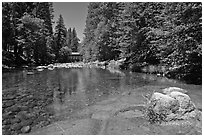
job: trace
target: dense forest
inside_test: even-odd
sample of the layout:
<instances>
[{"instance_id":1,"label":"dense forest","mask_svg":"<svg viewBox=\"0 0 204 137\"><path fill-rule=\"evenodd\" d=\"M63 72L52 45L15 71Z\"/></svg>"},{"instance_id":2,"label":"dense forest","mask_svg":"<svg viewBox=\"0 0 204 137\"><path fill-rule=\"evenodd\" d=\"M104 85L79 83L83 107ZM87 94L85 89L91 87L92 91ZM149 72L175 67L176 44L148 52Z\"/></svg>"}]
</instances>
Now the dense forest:
<instances>
[{"instance_id":1,"label":"dense forest","mask_svg":"<svg viewBox=\"0 0 204 137\"><path fill-rule=\"evenodd\" d=\"M79 40L77 36L75 28L72 29L70 28L67 30L64 24L63 17L60 15L56 25L55 29L53 29L53 12L54 12L52 3L44 2L3 2L2 5L2 61L3 65L11 66L34 65L42 65L51 63L56 62L68 62L69 60L67 57L70 53L78 51Z\"/></svg>"},{"instance_id":2,"label":"dense forest","mask_svg":"<svg viewBox=\"0 0 204 137\"><path fill-rule=\"evenodd\" d=\"M202 75L202 17L202 3L197 2L179 3L173 2L175 3L145 2L125 3L121 2L113 3L108 2L102 3L96 2L98 3L90 3L88 7L88 13L86 21L86 27L84 31L85 37L82 46L81 51L86 62L93 61L124 60L122 68L131 69L136 71L138 67L149 65L163 66L167 68L166 72L171 77L182 79L196 83L201 83Z\"/></svg>"},{"instance_id":3,"label":"dense forest","mask_svg":"<svg viewBox=\"0 0 204 137\"><path fill-rule=\"evenodd\" d=\"M58 62L69 62L69 55L73 52L79 51L83 56L83 62L104 61L108 62L112 60L123 60L121 69L129 69L133 71L138 71L138 68L151 65L164 67L166 76L185 80L201 84L202 78L202 3L198 2L175 3L149 2L97 2L89 3L84 33L85 37L80 45L75 28L66 29L63 18L60 14L54 29L53 14L53 4L48 2L2 2L2 64L7 66L38 65L43 65Z\"/></svg>"}]
</instances>

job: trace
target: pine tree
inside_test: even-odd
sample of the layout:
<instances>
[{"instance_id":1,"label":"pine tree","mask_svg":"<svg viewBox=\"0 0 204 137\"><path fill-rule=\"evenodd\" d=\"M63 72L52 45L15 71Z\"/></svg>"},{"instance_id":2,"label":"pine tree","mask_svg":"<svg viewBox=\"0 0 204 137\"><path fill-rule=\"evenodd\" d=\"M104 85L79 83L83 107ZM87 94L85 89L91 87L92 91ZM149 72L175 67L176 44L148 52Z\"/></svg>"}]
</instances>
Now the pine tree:
<instances>
[{"instance_id":1,"label":"pine tree","mask_svg":"<svg viewBox=\"0 0 204 137\"><path fill-rule=\"evenodd\" d=\"M10 21L11 15L11 4L6 2L3 2L2 5L2 27L3 25L2 30L2 47L4 51L9 51L10 48L12 44L10 43L11 41L12 28L11 23L11 19Z\"/></svg>"},{"instance_id":2,"label":"pine tree","mask_svg":"<svg viewBox=\"0 0 204 137\"><path fill-rule=\"evenodd\" d=\"M66 46L66 29L64 23L64 21L62 15L60 15L58 20L57 23L56 27L55 28L55 35L56 47L54 48L56 56L56 59L60 58L59 57L59 52L62 47Z\"/></svg>"},{"instance_id":3,"label":"pine tree","mask_svg":"<svg viewBox=\"0 0 204 137\"><path fill-rule=\"evenodd\" d=\"M37 17L44 20L44 25L47 31L48 35L53 33L52 26L53 21L52 23L53 15L53 8L52 3L44 2L38 2L40 3L36 3L36 7L35 11L36 17Z\"/></svg>"},{"instance_id":4,"label":"pine tree","mask_svg":"<svg viewBox=\"0 0 204 137\"><path fill-rule=\"evenodd\" d=\"M77 52L78 50L79 42L78 44L79 38L78 40L77 34L75 29L74 27L72 32L71 39L71 48L72 52Z\"/></svg>"},{"instance_id":5,"label":"pine tree","mask_svg":"<svg viewBox=\"0 0 204 137\"><path fill-rule=\"evenodd\" d=\"M71 46L72 36L72 31L70 27L67 32L67 45L71 50Z\"/></svg>"},{"instance_id":6,"label":"pine tree","mask_svg":"<svg viewBox=\"0 0 204 137\"><path fill-rule=\"evenodd\" d=\"M18 2L14 2L12 3L4 3L3 6L3 25L5 29L3 31L3 44L6 50L15 55L15 57L14 55L16 65L20 65L23 63L43 63L49 62L50 57L48 57L48 48L50 53L51 49L48 44L47 46L48 41L52 35L52 17L53 17L50 6L51 8L52 3L44 3L28 2L22 3ZM8 34L7 32L9 32L9 36ZM9 41L6 39L10 39Z\"/></svg>"},{"instance_id":7,"label":"pine tree","mask_svg":"<svg viewBox=\"0 0 204 137\"><path fill-rule=\"evenodd\" d=\"M88 9L88 14L86 19L86 23L84 33L85 37L83 41L82 49L82 53L84 57L84 58L86 61L90 61L92 60L93 62L93 57L96 52L95 52L97 47L96 46L94 40L95 36L94 31L97 27L99 22L100 22L100 18L102 13L101 12L100 8L102 3L92 2L90 4L89 2Z\"/></svg>"},{"instance_id":8,"label":"pine tree","mask_svg":"<svg viewBox=\"0 0 204 137\"><path fill-rule=\"evenodd\" d=\"M87 44L82 46L84 50L88 51L83 53L87 53L90 55L85 55L85 57L87 56L91 58L91 60L107 60L118 59L121 51L120 50L119 39L121 34L118 33L119 25L120 15L122 4L120 3L114 3L107 2L103 3L90 3L88 7L88 13L86 22L85 35L84 43Z\"/></svg>"},{"instance_id":9,"label":"pine tree","mask_svg":"<svg viewBox=\"0 0 204 137\"><path fill-rule=\"evenodd\" d=\"M36 5L36 7L33 13L35 14L35 16L41 19L43 19L44 23L43 24L43 29L41 29L41 36L38 41L35 45L35 49L34 51L35 55L34 56L36 63L42 63L40 64L49 63L51 61L53 42L50 42L54 40L52 35L53 33L52 27L53 11L52 3L45 2L39 3L35 3Z\"/></svg>"}]
</instances>

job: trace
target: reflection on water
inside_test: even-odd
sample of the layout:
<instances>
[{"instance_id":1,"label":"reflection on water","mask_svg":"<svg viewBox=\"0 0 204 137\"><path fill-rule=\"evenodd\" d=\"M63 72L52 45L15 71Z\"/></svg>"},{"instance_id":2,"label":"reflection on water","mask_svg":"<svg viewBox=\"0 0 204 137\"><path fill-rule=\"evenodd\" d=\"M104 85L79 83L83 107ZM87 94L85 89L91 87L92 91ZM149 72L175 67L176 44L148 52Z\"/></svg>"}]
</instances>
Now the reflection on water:
<instances>
[{"instance_id":1,"label":"reflection on water","mask_svg":"<svg viewBox=\"0 0 204 137\"><path fill-rule=\"evenodd\" d=\"M20 93L29 91L29 93L42 100L41 102L45 100L49 96L44 96L48 94L52 101L45 106L53 113L55 117L64 117L70 115L78 110L82 109L86 106L91 105L98 101L105 99L109 96L123 92L127 89L141 87L147 85L157 85L176 86L181 87L186 85L175 80L171 80L163 77L158 77L155 75L117 71L117 72L100 69L91 69L87 68L79 69L67 69L64 68L60 69L55 69L51 71L49 70L45 70L41 72L34 71L34 75L26 75L27 70L10 73L3 73L2 78L2 87L4 91L10 88L17 88L16 92Z\"/></svg>"}]
</instances>

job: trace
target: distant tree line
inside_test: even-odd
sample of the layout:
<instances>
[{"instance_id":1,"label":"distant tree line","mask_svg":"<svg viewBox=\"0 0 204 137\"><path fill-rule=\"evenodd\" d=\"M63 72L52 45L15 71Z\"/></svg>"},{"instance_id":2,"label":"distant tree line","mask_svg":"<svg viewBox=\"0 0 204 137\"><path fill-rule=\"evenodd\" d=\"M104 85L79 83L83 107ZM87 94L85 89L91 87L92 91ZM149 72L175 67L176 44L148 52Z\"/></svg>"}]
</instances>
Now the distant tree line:
<instances>
[{"instance_id":1,"label":"distant tree line","mask_svg":"<svg viewBox=\"0 0 204 137\"><path fill-rule=\"evenodd\" d=\"M59 19L56 26L54 33L53 30L53 4L49 2L3 2L2 5L2 63L9 66L11 65L15 66L19 66L27 64L41 65L56 62L61 62L69 60L65 60L71 51L76 52L79 45L77 35L74 28L72 32L70 27L69 31L65 28L62 16L60 15Z\"/></svg>"},{"instance_id":2,"label":"distant tree line","mask_svg":"<svg viewBox=\"0 0 204 137\"><path fill-rule=\"evenodd\" d=\"M88 13L86 21L86 26L84 32L85 37L81 49L85 61L97 61L95 60L104 61L125 59L123 67L126 68L130 68L134 69L134 66L138 66L146 64L151 65L161 65L169 68L169 72L173 77L181 79L189 79L201 82L202 76L202 22L202 2L184 2L180 3L176 2L171 3L151 2L135 2L131 3L117 2L96 2L88 4Z\"/></svg>"},{"instance_id":3,"label":"distant tree line","mask_svg":"<svg viewBox=\"0 0 204 137\"><path fill-rule=\"evenodd\" d=\"M78 44L79 38L78 40L77 34L75 28L73 28L73 30L70 28L67 30L64 24L63 18L62 15L60 15L55 28L55 38L56 46L54 48L55 54L57 59L58 57L60 63L61 62L65 62L69 61L68 55L69 56L71 52L76 52L78 51L79 43Z\"/></svg>"}]
</instances>

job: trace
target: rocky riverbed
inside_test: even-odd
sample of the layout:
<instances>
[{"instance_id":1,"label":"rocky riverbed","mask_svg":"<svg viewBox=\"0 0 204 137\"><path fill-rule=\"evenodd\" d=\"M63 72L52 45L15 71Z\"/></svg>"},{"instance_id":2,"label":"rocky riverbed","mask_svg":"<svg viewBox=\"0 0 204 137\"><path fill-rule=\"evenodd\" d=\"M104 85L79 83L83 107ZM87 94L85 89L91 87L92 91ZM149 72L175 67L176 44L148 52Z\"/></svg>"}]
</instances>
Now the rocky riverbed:
<instances>
[{"instance_id":1,"label":"rocky riverbed","mask_svg":"<svg viewBox=\"0 0 204 137\"><path fill-rule=\"evenodd\" d=\"M187 93L199 111L202 111L202 94L200 86L183 84L178 82L152 75L130 73L103 69L83 68L77 69L67 68L57 68L52 70L44 69L42 72L35 69L31 70L25 70L13 72L3 73L2 78L2 134L6 135L25 134L175 134L201 134L201 123L189 125L188 123L192 121L183 121L185 127L179 130L173 126L172 129L168 129L168 124L173 124L175 123L151 124L145 116L144 112L147 99L153 92L158 91L158 92L167 87L174 85L188 90ZM179 127L183 127L177 123L176 123ZM160 132L165 128L164 132Z\"/></svg>"},{"instance_id":2,"label":"rocky riverbed","mask_svg":"<svg viewBox=\"0 0 204 137\"><path fill-rule=\"evenodd\" d=\"M34 91L29 90L25 89L20 89L18 87L14 88L8 89L2 91L2 133L5 134L17 134L26 133L30 132L31 128L39 128L46 125L50 124L52 120L52 114L45 110L45 106L51 103L52 101L52 91L44 92L42 91L44 90ZM38 91L38 94L34 93Z\"/></svg>"},{"instance_id":3,"label":"rocky riverbed","mask_svg":"<svg viewBox=\"0 0 204 137\"><path fill-rule=\"evenodd\" d=\"M44 128L36 130L30 133L33 135L92 135L96 134L101 135L119 135L117 134L124 135L180 135L180 134L184 135L188 134L189 135L194 134L192 135L202 134L202 120L201 115L197 116L200 118L196 119L181 120L157 123L152 123L147 119L146 110L147 100L144 96L140 87L140 91L132 91L124 92L116 97L112 97L100 102L99 102L92 106L89 106L75 114L75 117L56 122ZM154 87L159 91L158 87ZM151 92L148 94L152 94Z\"/></svg>"},{"instance_id":4,"label":"rocky riverbed","mask_svg":"<svg viewBox=\"0 0 204 137\"><path fill-rule=\"evenodd\" d=\"M56 63L45 66L39 66L35 68L39 71L43 71L45 69L53 70L55 68L84 68L82 67L91 68L100 68L105 69L105 68L113 70L114 69L118 70L119 69L120 69L119 65L120 67L121 63L123 60L120 60L116 61L112 60L108 62L107 61L99 62L99 61L84 63L84 62L68 63Z\"/></svg>"}]
</instances>

